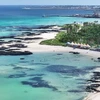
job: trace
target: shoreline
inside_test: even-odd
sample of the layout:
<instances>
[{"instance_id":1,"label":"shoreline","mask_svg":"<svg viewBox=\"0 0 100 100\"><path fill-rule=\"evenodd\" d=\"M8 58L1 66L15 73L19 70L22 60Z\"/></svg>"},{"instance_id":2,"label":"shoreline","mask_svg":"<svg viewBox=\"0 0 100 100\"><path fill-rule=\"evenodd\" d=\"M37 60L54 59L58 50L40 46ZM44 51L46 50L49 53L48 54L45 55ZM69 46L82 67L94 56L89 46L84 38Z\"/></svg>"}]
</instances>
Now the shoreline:
<instances>
[{"instance_id":1,"label":"shoreline","mask_svg":"<svg viewBox=\"0 0 100 100\"><path fill-rule=\"evenodd\" d=\"M28 48L21 49L23 50L27 50L33 53L40 53L51 52L55 52L60 53L65 52L63 53L67 52L67 53L71 51L72 52L78 52L82 55L85 55L91 57L91 59L93 59L95 61L99 60L96 58L100 57L100 52L88 50L75 48L74 50L72 47L55 46L49 45L40 45L39 43L44 40L51 39L53 39L56 35L58 32L50 32L52 33L48 32L50 33L42 33L41 35L37 36L34 37L41 37L44 39L35 40L34 39L32 43L30 43L24 44L28 46ZM85 96L84 100L100 100L100 93L96 92L94 93L88 93L86 97Z\"/></svg>"},{"instance_id":2,"label":"shoreline","mask_svg":"<svg viewBox=\"0 0 100 100\"><path fill-rule=\"evenodd\" d=\"M18 48L19 50L17 51L23 51L21 52L28 51L33 53L38 52L78 52L82 55L86 55L92 57L90 58L95 58L97 60L98 57L100 57L99 54L100 56L100 52L96 51L81 49L75 48L75 49L71 47L66 46L66 47L61 46L45 45L41 45L40 42L45 40L52 39L56 36L57 33L58 35L58 32L54 32L50 31L52 32L42 33L38 35L34 35L34 34L30 36L31 35L27 36L28 35L22 36L18 36L11 39L15 39L14 41L6 43L3 43L0 47L5 47L9 49L15 49L15 52ZM16 46L20 44L21 46L22 44L22 48L20 47L18 47ZM11 47L10 45L15 45L15 47ZM25 49L23 46L26 46ZM21 42L16 42L19 41ZM19 40L16 40L17 39Z\"/></svg>"},{"instance_id":3,"label":"shoreline","mask_svg":"<svg viewBox=\"0 0 100 100\"><path fill-rule=\"evenodd\" d=\"M38 36L33 36L39 38L40 37L43 39L35 40L34 40L30 43L25 43L25 45L29 46L27 48L23 48L20 50L27 50L34 53L35 52L68 52L73 51L74 52L78 52L83 55L86 55L91 57L98 58L100 54L100 52L88 50L75 48L74 50L72 47L55 46L49 45L40 45L39 43L44 40L51 39L53 39L56 35L58 32L51 32L47 33L42 33L42 34ZM30 38L32 38L31 36Z\"/></svg>"},{"instance_id":4,"label":"shoreline","mask_svg":"<svg viewBox=\"0 0 100 100\"><path fill-rule=\"evenodd\" d=\"M15 39L14 41L9 43L10 42L6 43L5 43L0 46L9 48L9 45L15 45L20 44L26 46L25 48L21 48L17 51L21 51L23 52L28 51L34 53L32 54L37 53L43 53L48 52L46 53L53 52L60 53L65 52L63 53L77 52L82 55L85 55L91 57L91 59L95 60L93 61L98 61L98 59L96 58L100 57L100 52L88 50L75 48L75 49L71 47L56 46L48 45L41 45L40 42L44 40L51 39L53 39L56 35L57 34L59 33L57 32L50 32L46 33L42 33L38 35L24 36L18 36L14 38L13 38L11 39ZM84 100L99 100L100 96L100 93L96 92L98 93L89 93L88 92L87 97L84 98ZM18 49L18 47L10 47L10 49ZM20 42L15 42L17 41L15 38L19 38L18 40L20 40Z\"/></svg>"}]
</instances>

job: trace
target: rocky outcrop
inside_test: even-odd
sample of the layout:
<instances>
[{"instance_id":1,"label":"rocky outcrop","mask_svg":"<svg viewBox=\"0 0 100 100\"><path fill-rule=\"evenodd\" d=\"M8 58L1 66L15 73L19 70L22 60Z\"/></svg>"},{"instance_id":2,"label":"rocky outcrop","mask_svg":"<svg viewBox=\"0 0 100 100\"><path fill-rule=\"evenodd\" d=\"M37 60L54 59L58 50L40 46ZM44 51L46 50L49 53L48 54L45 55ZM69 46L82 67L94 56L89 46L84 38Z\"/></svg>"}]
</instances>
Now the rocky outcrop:
<instances>
[{"instance_id":1,"label":"rocky outcrop","mask_svg":"<svg viewBox=\"0 0 100 100\"><path fill-rule=\"evenodd\" d=\"M100 63L100 57L97 58Z\"/></svg>"},{"instance_id":2,"label":"rocky outcrop","mask_svg":"<svg viewBox=\"0 0 100 100\"><path fill-rule=\"evenodd\" d=\"M1 36L0 39L10 38L14 38L16 36Z\"/></svg>"},{"instance_id":3,"label":"rocky outcrop","mask_svg":"<svg viewBox=\"0 0 100 100\"><path fill-rule=\"evenodd\" d=\"M69 53L77 54L81 54L78 52L70 51Z\"/></svg>"},{"instance_id":4,"label":"rocky outcrop","mask_svg":"<svg viewBox=\"0 0 100 100\"><path fill-rule=\"evenodd\" d=\"M42 37L38 37L30 38L26 37L28 38L25 38L21 37L23 38L19 37L14 38L16 39L27 40L33 40L40 39L44 39Z\"/></svg>"},{"instance_id":5,"label":"rocky outcrop","mask_svg":"<svg viewBox=\"0 0 100 100\"><path fill-rule=\"evenodd\" d=\"M100 72L93 72L93 75L91 79L86 81L90 82L88 83L90 84L86 87L86 91L89 92L100 92Z\"/></svg>"},{"instance_id":6,"label":"rocky outcrop","mask_svg":"<svg viewBox=\"0 0 100 100\"><path fill-rule=\"evenodd\" d=\"M31 55L32 53L33 52L27 51L19 51L7 50L1 50L0 53L0 55Z\"/></svg>"},{"instance_id":7,"label":"rocky outcrop","mask_svg":"<svg viewBox=\"0 0 100 100\"><path fill-rule=\"evenodd\" d=\"M28 32L24 32L20 35L25 36L32 36L37 34L29 32Z\"/></svg>"},{"instance_id":8,"label":"rocky outcrop","mask_svg":"<svg viewBox=\"0 0 100 100\"><path fill-rule=\"evenodd\" d=\"M12 44L14 45L9 45L9 47L15 47L22 48L26 48L27 46L23 44Z\"/></svg>"}]
</instances>

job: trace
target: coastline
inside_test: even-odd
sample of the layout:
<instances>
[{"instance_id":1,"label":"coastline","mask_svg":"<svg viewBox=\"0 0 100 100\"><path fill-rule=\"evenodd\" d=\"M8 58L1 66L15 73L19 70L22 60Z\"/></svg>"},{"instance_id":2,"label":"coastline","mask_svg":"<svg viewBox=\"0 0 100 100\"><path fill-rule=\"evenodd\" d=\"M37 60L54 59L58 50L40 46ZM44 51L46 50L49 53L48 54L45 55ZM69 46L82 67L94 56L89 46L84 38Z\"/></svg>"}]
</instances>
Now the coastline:
<instances>
[{"instance_id":1,"label":"coastline","mask_svg":"<svg viewBox=\"0 0 100 100\"><path fill-rule=\"evenodd\" d=\"M30 43L25 44L29 47L27 48L25 48L21 50L26 50L30 51L34 53L35 51L35 53L38 52L68 52L72 51L73 52L78 52L82 55L85 55L91 57L91 59L92 59L96 61L97 61L97 58L100 57L100 52L88 50L80 49L76 49L78 48L74 49L72 47L68 47L56 46L44 45L40 45L39 43L44 40L51 39L52 39L56 36L57 32L52 32L50 33L44 33L39 36L35 36L38 37L42 37L43 39L32 41L34 42ZM100 93L96 92L94 93L89 93L87 97L84 98L84 100L100 100Z\"/></svg>"},{"instance_id":2,"label":"coastline","mask_svg":"<svg viewBox=\"0 0 100 100\"><path fill-rule=\"evenodd\" d=\"M40 42L44 40L51 39L53 39L56 35L57 34L59 33L57 32L50 32L46 33L42 33L38 35L33 35L29 36L31 35L27 36L26 35L24 36L18 36L14 38L19 38L20 41L22 41L17 43L16 41L9 43L6 44L5 42L2 46L7 47L9 47L9 45L20 44L18 43L23 44L28 47L22 48L21 47L19 51L28 51L33 53L33 54L35 53L54 52L60 53L65 52L63 53L67 52L65 53L72 52L78 52L82 55L85 55L91 57L91 59L93 59L95 61L99 60L96 58L100 57L100 52L88 50L75 48L75 49L71 47L56 46L46 45L41 45ZM100 93L89 93L89 95L83 100L99 100L100 96ZM19 49L16 47L12 47L12 49Z\"/></svg>"},{"instance_id":3,"label":"coastline","mask_svg":"<svg viewBox=\"0 0 100 100\"><path fill-rule=\"evenodd\" d=\"M78 52L83 55L86 55L91 57L98 58L100 53L100 52L88 50L82 49L77 49L79 48L74 49L71 47L66 47L58 46L44 45L40 45L39 43L44 40L51 39L53 39L56 35L58 32L51 32L47 33L42 33L42 34L38 36L33 36L36 38L42 37L41 38L43 39L35 40L31 41L31 43L23 43L28 46L27 48L23 48L20 50L26 50L34 53L35 52L68 52L73 51L74 52ZM31 38L33 37L28 37Z\"/></svg>"}]
</instances>

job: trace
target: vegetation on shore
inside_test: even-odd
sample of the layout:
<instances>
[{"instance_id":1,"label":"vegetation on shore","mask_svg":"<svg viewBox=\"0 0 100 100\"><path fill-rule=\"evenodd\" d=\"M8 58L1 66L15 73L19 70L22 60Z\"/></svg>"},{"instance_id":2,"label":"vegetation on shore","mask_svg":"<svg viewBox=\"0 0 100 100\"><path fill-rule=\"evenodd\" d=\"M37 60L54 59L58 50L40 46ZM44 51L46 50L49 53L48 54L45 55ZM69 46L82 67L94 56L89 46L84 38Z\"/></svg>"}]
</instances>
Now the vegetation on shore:
<instances>
[{"instance_id":1,"label":"vegetation on shore","mask_svg":"<svg viewBox=\"0 0 100 100\"><path fill-rule=\"evenodd\" d=\"M89 44L91 46L96 46L96 47L100 46L100 24L99 24L96 22L93 23L85 22L81 25L82 24L75 24L77 23L63 25L61 30L64 30L60 32L55 36L55 39L46 40L41 42L40 44L54 45L58 45L65 46L67 42L74 42L78 43Z\"/></svg>"},{"instance_id":2,"label":"vegetation on shore","mask_svg":"<svg viewBox=\"0 0 100 100\"><path fill-rule=\"evenodd\" d=\"M40 44L51 45L62 46L66 46L66 44L57 40L58 39L48 39L50 40L45 40L40 43Z\"/></svg>"}]
</instances>

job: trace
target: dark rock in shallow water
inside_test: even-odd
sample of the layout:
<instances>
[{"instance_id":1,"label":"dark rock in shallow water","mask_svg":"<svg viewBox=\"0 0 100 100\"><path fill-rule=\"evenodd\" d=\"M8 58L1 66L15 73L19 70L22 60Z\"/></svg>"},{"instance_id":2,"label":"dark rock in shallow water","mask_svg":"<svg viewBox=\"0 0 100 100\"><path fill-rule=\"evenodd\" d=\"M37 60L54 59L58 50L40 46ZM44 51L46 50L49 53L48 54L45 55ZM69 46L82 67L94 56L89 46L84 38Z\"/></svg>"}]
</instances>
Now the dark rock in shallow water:
<instances>
[{"instance_id":1,"label":"dark rock in shallow water","mask_svg":"<svg viewBox=\"0 0 100 100\"><path fill-rule=\"evenodd\" d=\"M79 54L81 54L79 52L71 51L68 53Z\"/></svg>"},{"instance_id":2,"label":"dark rock in shallow water","mask_svg":"<svg viewBox=\"0 0 100 100\"><path fill-rule=\"evenodd\" d=\"M68 92L74 93L78 93L83 92L85 91L79 90L68 90Z\"/></svg>"},{"instance_id":3,"label":"dark rock in shallow water","mask_svg":"<svg viewBox=\"0 0 100 100\"><path fill-rule=\"evenodd\" d=\"M50 88L54 90L57 90L57 88L48 84L49 83L44 80L42 80L42 77L36 77L29 79L32 81L22 81L21 83L24 85L28 85L35 88L41 87Z\"/></svg>"},{"instance_id":4,"label":"dark rock in shallow water","mask_svg":"<svg viewBox=\"0 0 100 100\"><path fill-rule=\"evenodd\" d=\"M96 89L99 87L100 87L100 84L92 84L86 87L86 89L87 92L100 92L100 91Z\"/></svg>"},{"instance_id":5,"label":"dark rock in shallow water","mask_svg":"<svg viewBox=\"0 0 100 100\"><path fill-rule=\"evenodd\" d=\"M9 48L11 49L7 49L4 51L9 51L20 50L19 48L15 49L13 49Z\"/></svg>"},{"instance_id":6,"label":"dark rock in shallow water","mask_svg":"<svg viewBox=\"0 0 100 100\"><path fill-rule=\"evenodd\" d=\"M33 40L44 39L41 37L35 37L33 38L14 38L16 39L27 40Z\"/></svg>"},{"instance_id":7,"label":"dark rock in shallow water","mask_svg":"<svg viewBox=\"0 0 100 100\"><path fill-rule=\"evenodd\" d=\"M20 60L24 60L26 58L20 58Z\"/></svg>"},{"instance_id":8,"label":"dark rock in shallow water","mask_svg":"<svg viewBox=\"0 0 100 100\"><path fill-rule=\"evenodd\" d=\"M18 28L17 26L17 31L32 31L32 27L20 26Z\"/></svg>"},{"instance_id":9,"label":"dark rock in shallow water","mask_svg":"<svg viewBox=\"0 0 100 100\"><path fill-rule=\"evenodd\" d=\"M37 76L35 77L39 76L42 76L46 74L32 74L28 76Z\"/></svg>"},{"instance_id":10,"label":"dark rock in shallow water","mask_svg":"<svg viewBox=\"0 0 100 100\"><path fill-rule=\"evenodd\" d=\"M97 58L100 63L100 57Z\"/></svg>"},{"instance_id":11,"label":"dark rock in shallow water","mask_svg":"<svg viewBox=\"0 0 100 100\"><path fill-rule=\"evenodd\" d=\"M29 68L21 67L15 67L12 69L17 70L35 70L33 68Z\"/></svg>"},{"instance_id":12,"label":"dark rock in shallow water","mask_svg":"<svg viewBox=\"0 0 100 100\"><path fill-rule=\"evenodd\" d=\"M49 65L49 63L31 63L34 65Z\"/></svg>"},{"instance_id":13,"label":"dark rock in shallow water","mask_svg":"<svg viewBox=\"0 0 100 100\"><path fill-rule=\"evenodd\" d=\"M99 59L100 59L100 57L96 58Z\"/></svg>"},{"instance_id":14,"label":"dark rock in shallow water","mask_svg":"<svg viewBox=\"0 0 100 100\"><path fill-rule=\"evenodd\" d=\"M47 29L52 27L56 25L42 25L37 28L38 29Z\"/></svg>"},{"instance_id":15,"label":"dark rock in shallow water","mask_svg":"<svg viewBox=\"0 0 100 100\"><path fill-rule=\"evenodd\" d=\"M22 74L17 74L9 75L8 78L19 78L26 77L26 73L20 73Z\"/></svg>"},{"instance_id":16,"label":"dark rock in shallow water","mask_svg":"<svg viewBox=\"0 0 100 100\"><path fill-rule=\"evenodd\" d=\"M100 72L93 72L94 76L100 76Z\"/></svg>"},{"instance_id":17,"label":"dark rock in shallow water","mask_svg":"<svg viewBox=\"0 0 100 100\"><path fill-rule=\"evenodd\" d=\"M90 82L88 83L90 84L86 87L86 91L89 92L100 92L100 88L99 90L100 84L100 72L93 72L93 75L91 79L86 81Z\"/></svg>"},{"instance_id":18,"label":"dark rock in shallow water","mask_svg":"<svg viewBox=\"0 0 100 100\"><path fill-rule=\"evenodd\" d=\"M1 36L0 39L10 38L14 38L16 36Z\"/></svg>"},{"instance_id":19,"label":"dark rock in shallow water","mask_svg":"<svg viewBox=\"0 0 100 100\"><path fill-rule=\"evenodd\" d=\"M100 80L100 72L93 72L94 75L92 76L91 80L96 80L94 81L99 80Z\"/></svg>"},{"instance_id":20,"label":"dark rock in shallow water","mask_svg":"<svg viewBox=\"0 0 100 100\"><path fill-rule=\"evenodd\" d=\"M61 53L57 53L57 55L64 55Z\"/></svg>"},{"instance_id":21,"label":"dark rock in shallow water","mask_svg":"<svg viewBox=\"0 0 100 100\"><path fill-rule=\"evenodd\" d=\"M24 36L22 35L30 36L37 35L34 33L28 32L24 32L20 35Z\"/></svg>"},{"instance_id":22,"label":"dark rock in shallow water","mask_svg":"<svg viewBox=\"0 0 100 100\"><path fill-rule=\"evenodd\" d=\"M61 73L65 73L69 75L74 76L83 75L87 73L83 70L79 69L74 66L60 65L51 65L46 68L46 69L51 72Z\"/></svg>"},{"instance_id":23,"label":"dark rock in shallow water","mask_svg":"<svg viewBox=\"0 0 100 100\"><path fill-rule=\"evenodd\" d=\"M9 48L5 47L2 47L4 46L0 47L0 50L5 50Z\"/></svg>"},{"instance_id":24,"label":"dark rock in shallow water","mask_svg":"<svg viewBox=\"0 0 100 100\"><path fill-rule=\"evenodd\" d=\"M28 47L23 44L12 44L14 45L9 45L9 47L16 47L21 48L25 48Z\"/></svg>"},{"instance_id":25,"label":"dark rock in shallow water","mask_svg":"<svg viewBox=\"0 0 100 100\"><path fill-rule=\"evenodd\" d=\"M33 53L29 51L11 51L13 50L9 51L2 50L1 52L0 50L0 55L31 55Z\"/></svg>"}]
</instances>

